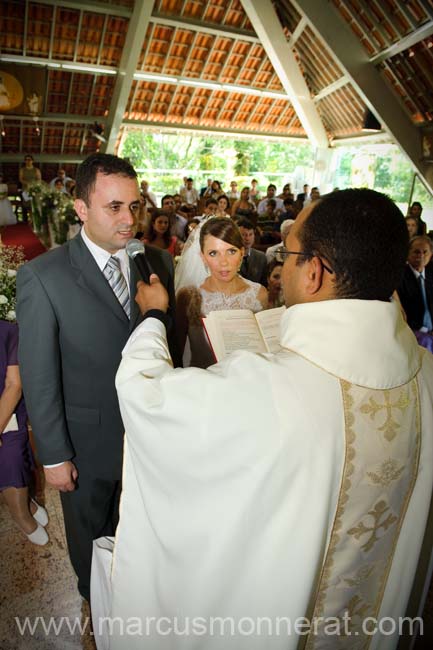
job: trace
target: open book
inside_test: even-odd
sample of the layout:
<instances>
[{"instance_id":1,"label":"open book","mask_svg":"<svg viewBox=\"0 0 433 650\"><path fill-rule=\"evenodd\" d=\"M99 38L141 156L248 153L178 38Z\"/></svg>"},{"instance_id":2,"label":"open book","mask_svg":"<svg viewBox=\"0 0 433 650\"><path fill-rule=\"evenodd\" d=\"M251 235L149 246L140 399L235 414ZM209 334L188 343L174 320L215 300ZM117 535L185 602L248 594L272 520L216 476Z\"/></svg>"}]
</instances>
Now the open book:
<instances>
[{"instance_id":1,"label":"open book","mask_svg":"<svg viewBox=\"0 0 433 650\"><path fill-rule=\"evenodd\" d=\"M281 348L279 341L280 325L281 318L286 309L285 306L262 311L255 314L249 310L237 310L213 311L202 321L216 360L219 361L236 350L248 350L254 352L278 352Z\"/></svg>"}]
</instances>

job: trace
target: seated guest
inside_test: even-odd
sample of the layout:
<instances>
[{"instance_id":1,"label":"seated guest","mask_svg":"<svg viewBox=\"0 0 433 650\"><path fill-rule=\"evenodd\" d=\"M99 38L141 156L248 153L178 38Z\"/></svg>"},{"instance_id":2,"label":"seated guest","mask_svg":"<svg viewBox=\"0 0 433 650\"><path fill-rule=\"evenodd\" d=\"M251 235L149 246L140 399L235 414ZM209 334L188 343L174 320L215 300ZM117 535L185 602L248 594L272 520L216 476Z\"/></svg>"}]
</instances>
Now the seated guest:
<instances>
[{"instance_id":1,"label":"seated guest","mask_svg":"<svg viewBox=\"0 0 433 650\"><path fill-rule=\"evenodd\" d=\"M54 178L54 183L52 187L56 192L65 193L66 195L67 191L66 188L61 178L56 178L55 180Z\"/></svg>"},{"instance_id":2,"label":"seated guest","mask_svg":"<svg viewBox=\"0 0 433 650\"><path fill-rule=\"evenodd\" d=\"M213 311L233 309L249 309L256 313L267 307L267 290L259 284L243 278L238 274L244 252L242 240L238 229L231 219L215 217L208 220L202 227L200 233L200 255L208 270L208 275L200 287L192 286L181 289L176 295L176 309L177 319L176 328L181 352L185 347L185 343L188 336L191 352L191 360L188 365L205 368L214 363L215 360L204 333L201 318Z\"/></svg>"},{"instance_id":3,"label":"seated guest","mask_svg":"<svg viewBox=\"0 0 433 650\"><path fill-rule=\"evenodd\" d=\"M252 222L255 227L257 220L257 215L256 206L254 202L250 200L250 191L248 187L244 187L241 192L239 199L233 203L231 213L232 218L236 221L238 221L245 218Z\"/></svg>"},{"instance_id":4,"label":"seated guest","mask_svg":"<svg viewBox=\"0 0 433 650\"><path fill-rule=\"evenodd\" d=\"M204 210L203 217L216 216L216 214L218 210L218 199L212 197L207 199L206 198Z\"/></svg>"},{"instance_id":5,"label":"seated guest","mask_svg":"<svg viewBox=\"0 0 433 650\"><path fill-rule=\"evenodd\" d=\"M216 216L220 217L224 217L231 218L230 202L227 196L223 194L217 199L218 207L216 212Z\"/></svg>"},{"instance_id":6,"label":"seated guest","mask_svg":"<svg viewBox=\"0 0 433 650\"><path fill-rule=\"evenodd\" d=\"M236 181L232 181L230 184L230 191L226 194L229 199L231 203L232 203L240 198L240 195L238 191L238 186Z\"/></svg>"},{"instance_id":7,"label":"seated guest","mask_svg":"<svg viewBox=\"0 0 433 650\"><path fill-rule=\"evenodd\" d=\"M180 240L183 241L185 231L185 227L187 224L187 219L178 213L176 211L176 206L173 195L164 195L161 200L161 206L164 212L168 213L170 218L171 230L171 234L175 236Z\"/></svg>"},{"instance_id":8,"label":"seated guest","mask_svg":"<svg viewBox=\"0 0 433 650\"><path fill-rule=\"evenodd\" d=\"M283 221L280 227L280 235L282 241L278 242L272 246L268 247L265 252L266 257L268 264L276 258L277 252L281 248L282 244L285 240L289 232L291 227L295 222L293 219L287 219Z\"/></svg>"},{"instance_id":9,"label":"seated guest","mask_svg":"<svg viewBox=\"0 0 433 650\"><path fill-rule=\"evenodd\" d=\"M13 210L12 205L8 197L8 185L3 182L3 177L0 173L0 226L16 224L16 217Z\"/></svg>"},{"instance_id":10,"label":"seated guest","mask_svg":"<svg viewBox=\"0 0 433 650\"><path fill-rule=\"evenodd\" d=\"M244 253L240 273L243 277L254 282L257 282L265 286L267 282L267 261L264 253L253 248L256 234L253 223L245 219L243 219L237 223L241 234L244 248Z\"/></svg>"},{"instance_id":11,"label":"seated guest","mask_svg":"<svg viewBox=\"0 0 433 650\"><path fill-rule=\"evenodd\" d=\"M282 291L282 271L283 263L274 259L268 264L267 275L268 297L268 308L276 308L284 305L284 299Z\"/></svg>"},{"instance_id":12,"label":"seated guest","mask_svg":"<svg viewBox=\"0 0 433 650\"><path fill-rule=\"evenodd\" d=\"M66 175L65 169L61 168L58 171L57 176L53 178L50 182L51 189L52 188L54 188L56 183L60 178L61 183L65 191L66 189L66 183L73 181L74 180L70 177Z\"/></svg>"},{"instance_id":13,"label":"seated guest","mask_svg":"<svg viewBox=\"0 0 433 650\"><path fill-rule=\"evenodd\" d=\"M433 310L433 277L425 268L432 257L433 245L431 241L426 235L413 237L409 246L408 260L398 291L398 295L406 316L408 325L415 333L420 343L433 352L432 322Z\"/></svg>"},{"instance_id":14,"label":"seated guest","mask_svg":"<svg viewBox=\"0 0 433 650\"><path fill-rule=\"evenodd\" d=\"M417 219L416 218L411 216L407 216L405 219L407 228L408 228L409 238L411 239L417 235L418 235L419 223Z\"/></svg>"},{"instance_id":15,"label":"seated guest","mask_svg":"<svg viewBox=\"0 0 433 650\"><path fill-rule=\"evenodd\" d=\"M153 210L146 236L142 239L144 242L168 251L173 256L179 255L181 251L181 246L176 236L170 235L170 214L161 209L162 210Z\"/></svg>"},{"instance_id":16,"label":"seated guest","mask_svg":"<svg viewBox=\"0 0 433 650\"><path fill-rule=\"evenodd\" d=\"M275 241L279 242L280 240L279 232L280 226L280 218L281 210L277 209L275 199L269 199L267 202L266 210L258 215L257 225L260 235L260 244L270 244Z\"/></svg>"},{"instance_id":17,"label":"seated guest","mask_svg":"<svg viewBox=\"0 0 433 650\"><path fill-rule=\"evenodd\" d=\"M421 203L417 201L414 201L409 209L408 215L416 219L418 223L418 228L417 235L425 235L427 231L427 227L425 222L421 218L423 208Z\"/></svg>"},{"instance_id":18,"label":"seated guest","mask_svg":"<svg viewBox=\"0 0 433 650\"><path fill-rule=\"evenodd\" d=\"M220 182L216 180L213 180L211 186L211 197L217 199L224 194L222 187Z\"/></svg>"},{"instance_id":19,"label":"seated guest","mask_svg":"<svg viewBox=\"0 0 433 650\"><path fill-rule=\"evenodd\" d=\"M283 186L283 190L281 194L278 195L278 198L282 199L283 201L286 199L290 199L293 203L294 199L294 195L291 188L291 185L292 184L288 183Z\"/></svg>"},{"instance_id":20,"label":"seated guest","mask_svg":"<svg viewBox=\"0 0 433 650\"><path fill-rule=\"evenodd\" d=\"M265 213L267 209L268 203L271 200L275 200L276 205L275 206L277 210L282 211L284 208L283 200L276 197L276 187L274 184L270 184L267 189L267 196L263 200L259 202L257 209L259 215Z\"/></svg>"}]
</instances>

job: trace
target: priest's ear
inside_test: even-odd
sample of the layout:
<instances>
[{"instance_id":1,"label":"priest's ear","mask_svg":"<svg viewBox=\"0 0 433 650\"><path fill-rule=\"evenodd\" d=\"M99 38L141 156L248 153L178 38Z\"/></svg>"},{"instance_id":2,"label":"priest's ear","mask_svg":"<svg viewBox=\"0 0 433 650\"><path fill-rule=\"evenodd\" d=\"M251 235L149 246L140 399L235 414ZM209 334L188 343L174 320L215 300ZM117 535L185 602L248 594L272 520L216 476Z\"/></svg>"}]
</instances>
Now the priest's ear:
<instances>
[{"instance_id":1,"label":"priest's ear","mask_svg":"<svg viewBox=\"0 0 433 650\"><path fill-rule=\"evenodd\" d=\"M332 283L327 276L327 272L320 257L314 256L305 263L304 287L307 294L312 298L322 298L327 297L332 287Z\"/></svg>"},{"instance_id":2,"label":"priest's ear","mask_svg":"<svg viewBox=\"0 0 433 650\"><path fill-rule=\"evenodd\" d=\"M84 201L85 200L79 199L75 199L74 202L74 208L79 218L82 222L86 222L88 219L88 207Z\"/></svg>"}]
</instances>

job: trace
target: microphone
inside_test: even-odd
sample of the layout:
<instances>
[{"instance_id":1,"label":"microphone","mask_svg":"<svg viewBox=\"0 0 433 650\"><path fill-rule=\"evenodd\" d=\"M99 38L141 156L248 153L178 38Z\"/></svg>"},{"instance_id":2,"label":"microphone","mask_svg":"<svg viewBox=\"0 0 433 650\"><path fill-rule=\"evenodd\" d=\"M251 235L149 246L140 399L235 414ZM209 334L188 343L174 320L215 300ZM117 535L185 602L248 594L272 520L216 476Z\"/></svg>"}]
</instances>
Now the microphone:
<instances>
[{"instance_id":1,"label":"microphone","mask_svg":"<svg viewBox=\"0 0 433 650\"><path fill-rule=\"evenodd\" d=\"M129 240L126 245L126 252L129 257L134 261L136 267L141 278L145 283L150 284L150 279L151 271L148 263L145 256L145 248L144 243L134 238Z\"/></svg>"}]
</instances>

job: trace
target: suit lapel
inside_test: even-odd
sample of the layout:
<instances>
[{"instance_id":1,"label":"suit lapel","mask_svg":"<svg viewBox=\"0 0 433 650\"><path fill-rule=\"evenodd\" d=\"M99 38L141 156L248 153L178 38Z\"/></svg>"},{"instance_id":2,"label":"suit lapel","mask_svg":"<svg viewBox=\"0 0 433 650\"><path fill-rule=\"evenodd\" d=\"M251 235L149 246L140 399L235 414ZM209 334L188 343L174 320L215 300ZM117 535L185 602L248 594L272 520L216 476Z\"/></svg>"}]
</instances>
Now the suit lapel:
<instances>
[{"instance_id":1,"label":"suit lapel","mask_svg":"<svg viewBox=\"0 0 433 650\"><path fill-rule=\"evenodd\" d=\"M117 317L124 322L128 322L128 318L108 282L99 268L90 252L82 239L80 233L73 239L69 241L69 251L71 266L76 270L77 283L80 287L92 294L94 298L103 304Z\"/></svg>"}]
</instances>

